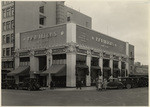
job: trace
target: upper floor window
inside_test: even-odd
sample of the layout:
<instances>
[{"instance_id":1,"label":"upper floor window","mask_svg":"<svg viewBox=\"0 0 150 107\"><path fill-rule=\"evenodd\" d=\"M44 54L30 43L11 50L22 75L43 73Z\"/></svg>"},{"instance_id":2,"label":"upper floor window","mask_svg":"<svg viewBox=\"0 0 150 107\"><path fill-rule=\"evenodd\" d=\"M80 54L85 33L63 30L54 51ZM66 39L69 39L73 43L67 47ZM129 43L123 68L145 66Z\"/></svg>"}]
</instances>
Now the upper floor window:
<instances>
[{"instance_id":1,"label":"upper floor window","mask_svg":"<svg viewBox=\"0 0 150 107\"><path fill-rule=\"evenodd\" d=\"M4 47L3 52L3 56L5 56L6 52L5 54L6 51Z\"/></svg>"},{"instance_id":2,"label":"upper floor window","mask_svg":"<svg viewBox=\"0 0 150 107\"><path fill-rule=\"evenodd\" d=\"M10 17L11 15L10 7L6 9L6 17Z\"/></svg>"},{"instance_id":3,"label":"upper floor window","mask_svg":"<svg viewBox=\"0 0 150 107\"><path fill-rule=\"evenodd\" d=\"M14 13L14 6L12 6L11 9L11 14L13 17Z\"/></svg>"},{"instance_id":4,"label":"upper floor window","mask_svg":"<svg viewBox=\"0 0 150 107\"><path fill-rule=\"evenodd\" d=\"M11 43L15 42L14 41L14 34L11 34Z\"/></svg>"},{"instance_id":5,"label":"upper floor window","mask_svg":"<svg viewBox=\"0 0 150 107\"><path fill-rule=\"evenodd\" d=\"M6 48L6 56L9 56L10 54L10 48Z\"/></svg>"},{"instance_id":6,"label":"upper floor window","mask_svg":"<svg viewBox=\"0 0 150 107\"><path fill-rule=\"evenodd\" d=\"M67 21L71 21L72 12L71 14L71 12L67 12Z\"/></svg>"},{"instance_id":7,"label":"upper floor window","mask_svg":"<svg viewBox=\"0 0 150 107\"><path fill-rule=\"evenodd\" d=\"M14 47L11 47L11 56L15 55L14 54Z\"/></svg>"},{"instance_id":8,"label":"upper floor window","mask_svg":"<svg viewBox=\"0 0 150 107\"><path fill-rule=\"evenodd\" d=\"M6 11L7 10L3 9L3 13L2 14L4 19L6 16Z\"/></svg>"},{"instance_id":9,"label":"upper floor window","mask_svg":"<svg viewBox=\"0 0 150 107\"><path fill-rule=\"evenodd\" d=\"M44 13L44 6L40 6L42 7L39 7L39 12Z\"/></svg>"},{"instance_id":10,"label":"upper floor window","mask_svg":"<svg viewBox=\"0 0 150 107\"><path fill-rule=\"evenodd\" d=\"M42 16L39 20L39 24L42 25L46 24L45 23L45 18L43 17Z\"/></svg>"},{"instance_id":11,"label":"upper floor window","mask_svg":"<svg viewBox=\"0 0 150 107\"><path fill-rule=\"evenodd\" d=\"M3 41L1 42L6 43L6 37L7 36L3 35Z\"/></svg>"},{"instance_id":12,"label":"upper floor window","mask_svg":"<svg viewBox=\"0 0 150 107\"><path fill-rule=\"evenodd\" d=\"M6 22L6 30L10 30L11 26L10 21Z\"/></svg>"},{"instance_id":13,"label":"upper floor window","mask_svg":"<svg viewBox=\"0 0 150 107\"><path fill-rule=\"evenodd\" d=\"M7 30L6 29L6 22L3 22L3 31Z\"/></svg>"},{"instance_id":14,"label":"upper floor window","mask_svg":"<svg viewBox=\"0 0 150 107\"><path fill-rule=\"evenodd\" d=\"M130 52L130 56L134 55L132 54L134 53Z\"/></svg>"},{"instance_id":15,"label":"upper floor window","mask_svg":"<svg viewBox=\"0 0 150 107\"><path fill-rule=\"evenodd\" d=\"M10 34L6 35L6 43L10 43L10 35L8 35Z\"/></svg>"},{"instance_id":16,"label":"upper floor window","mask_svg":"<svg viewBox=\"0 0 150 107\"><path fill-rule=\"evenodd\" d=\"M14 20L12 20L11 23L11 29L15 28L14 27Z\"/></svg>"}]
</instances>

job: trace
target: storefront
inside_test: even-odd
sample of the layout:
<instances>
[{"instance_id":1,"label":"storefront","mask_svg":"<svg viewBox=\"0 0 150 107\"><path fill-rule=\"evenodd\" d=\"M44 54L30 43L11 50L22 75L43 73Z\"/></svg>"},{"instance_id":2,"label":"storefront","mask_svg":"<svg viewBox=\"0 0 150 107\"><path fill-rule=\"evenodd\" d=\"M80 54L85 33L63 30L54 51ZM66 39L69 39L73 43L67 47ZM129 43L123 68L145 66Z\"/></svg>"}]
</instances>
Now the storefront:
<instances>
[{"instance_id":1,"label":"storefront","mask_svg":"<svg viewBox=\"0 0 150 107\"><path fill-rule=\"evenodd\" d=\"M40 82L41 86L49 86L50 81L54 81L55 85L58 87L76 87L76 81L78 80L82 81L84 86L89 86L94 85L97 78L101 77L108 79L111 75L116 78L120 76L126 76L129 74L128 51L127 53L129 47L128 43L118 40L103 34L97 32L87 28L82 27L73 23L64 24L37 30L16 34L16 43L15 56L15 70L9 73L8 75L15 73L14 76L17 82L23 81L20 79L28 76L31 78L37 78ZM24 77L22 75L20 74L24 74Z\"/></svg>"}]
</instances>

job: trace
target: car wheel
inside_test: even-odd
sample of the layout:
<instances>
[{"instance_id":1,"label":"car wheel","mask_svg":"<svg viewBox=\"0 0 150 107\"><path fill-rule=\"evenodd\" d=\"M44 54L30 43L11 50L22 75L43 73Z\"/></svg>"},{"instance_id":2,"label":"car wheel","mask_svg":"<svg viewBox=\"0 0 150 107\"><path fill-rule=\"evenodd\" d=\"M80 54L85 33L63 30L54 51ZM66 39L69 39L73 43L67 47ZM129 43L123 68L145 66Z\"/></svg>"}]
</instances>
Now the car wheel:
<instances>
[{"instance_id":1,"label":"car wheel","mask_svg":"<svg viewBox=\"0 0 150 107\"><path fill-rule=\"evenodd\" d=\"M131 87L131 84L127 84L126 87L128 89L132 88Z\"/></svg>"}]
</instances>

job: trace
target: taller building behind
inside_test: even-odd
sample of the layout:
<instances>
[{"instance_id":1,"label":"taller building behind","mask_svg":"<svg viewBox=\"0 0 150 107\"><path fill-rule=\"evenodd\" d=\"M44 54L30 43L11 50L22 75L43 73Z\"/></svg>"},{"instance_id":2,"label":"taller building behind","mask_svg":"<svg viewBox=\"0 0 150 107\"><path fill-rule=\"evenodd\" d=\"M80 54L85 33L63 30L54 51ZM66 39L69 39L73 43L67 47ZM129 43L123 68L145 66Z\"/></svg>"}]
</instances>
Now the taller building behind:
<instances>
[{"instance_id":1,"label":"taller building behind","mask_svg":"<svg viewBox=\"0 0 150 107\"><path fill-rule=\"evenodd\" d=\"M19 32L26 32L26 31L38 29L56 25L59 24L69 22L73 22L88 28L91 28L92 23L91 18L91 17L85 15L79 12L64 5L64 2L60 1L54 2L56 1L50 2L46 2L42 1L36 2L31 1L33 2L21 1L23 2L17 1L2 1L2 71L3 77L1 78L5 78L7 73L14 69L14 54L15 38L15 34Z\"/></svg>"}]
</instances>

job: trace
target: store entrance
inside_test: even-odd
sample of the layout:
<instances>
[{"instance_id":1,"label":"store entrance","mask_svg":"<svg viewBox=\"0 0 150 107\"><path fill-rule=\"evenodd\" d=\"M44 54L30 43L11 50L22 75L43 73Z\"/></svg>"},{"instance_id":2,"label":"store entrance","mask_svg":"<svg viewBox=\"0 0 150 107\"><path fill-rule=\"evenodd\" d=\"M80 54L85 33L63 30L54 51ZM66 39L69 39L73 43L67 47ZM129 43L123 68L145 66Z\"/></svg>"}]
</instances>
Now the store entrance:
<instances>
[{"instance_id":1,"label":"store entrance","mask_svg":"<svg viewBox=\"0 0 150 107\"><path fill-rule=\"evenodd\" d=\"M111 75L111 70L109 66L109 59L103 59L103 79L107 79L108 80Z\"/></svg>"},{"instance_id":2,"label":"store entrance","mask_svg":"<svg viewBox=\"0 0 150 107\"><path fill-rule=\"evenodd\" d=\"M86 86L86 73L88 69L86 68L77 68L76 75L76 82L79 81L81 81L82 85L82 86Z\"/></svg>"},{"instance_id":3,"label":"store entrance","mask_svg":"<svg viewBox=\"0 0 150 107\"><path fill-rule=\"evenodd\" d=\"M52 75L52 80L54 83L55 87L66 87L66 76L56 76Z\"/></svg>"}]
</instances>

